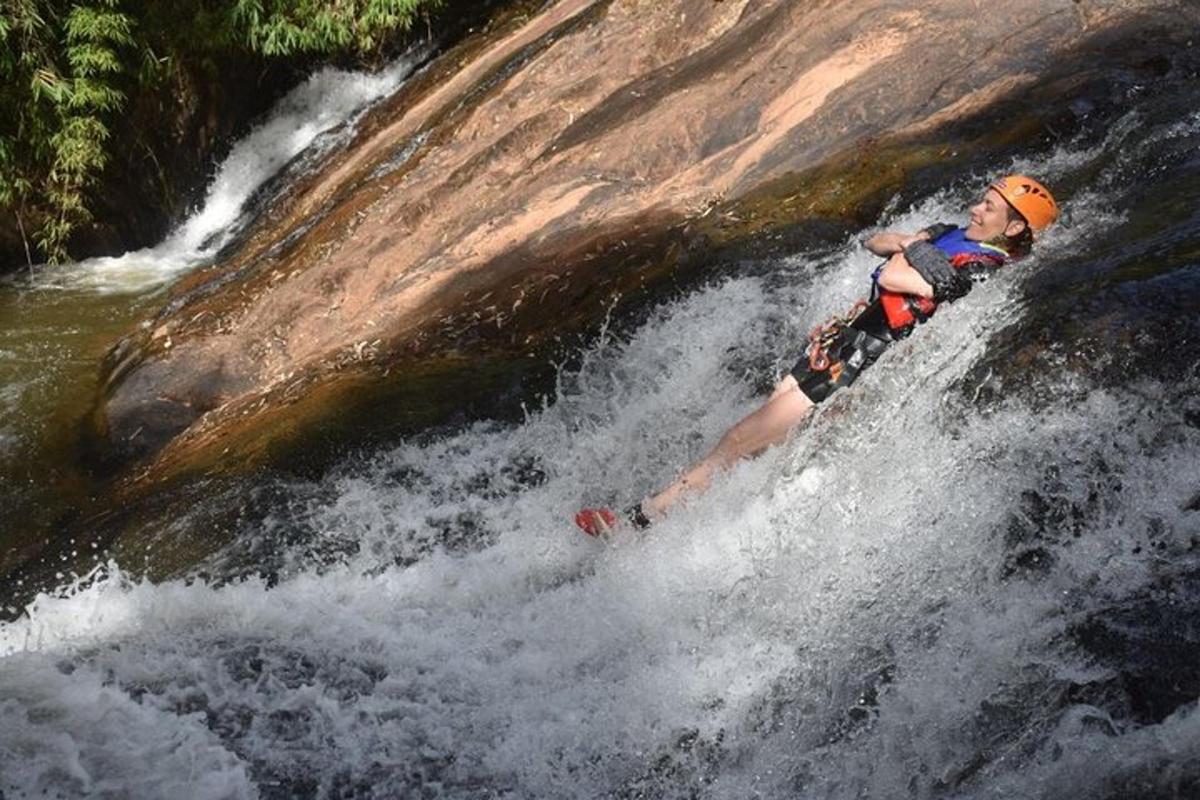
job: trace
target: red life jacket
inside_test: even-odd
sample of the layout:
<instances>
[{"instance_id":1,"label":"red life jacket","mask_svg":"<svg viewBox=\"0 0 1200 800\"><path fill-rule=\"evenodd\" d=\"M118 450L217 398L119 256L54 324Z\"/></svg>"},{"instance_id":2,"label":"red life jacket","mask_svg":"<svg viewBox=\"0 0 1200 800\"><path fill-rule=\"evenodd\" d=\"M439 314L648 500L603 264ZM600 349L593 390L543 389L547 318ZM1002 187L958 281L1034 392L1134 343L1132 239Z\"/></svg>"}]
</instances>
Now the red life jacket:
<instances>
[{"instance_id":1,"label":"red life jacket","mask_svg":"<svg viewBox=\"0 0 1200 800\"><path fill-rule=\"evenodd\" d=\"M884 311L889 328L894 332L907 333L915 324L927 321L937 309L937 303L931 299L879 288L878 296ZM1008 259L1008 253L996 246L982 244L965 238L963 229L957 228L935 239L932 244L946 254L952 266L958 269L969 263L992 261L997 267Z\"/></svg>"}]
</instances>

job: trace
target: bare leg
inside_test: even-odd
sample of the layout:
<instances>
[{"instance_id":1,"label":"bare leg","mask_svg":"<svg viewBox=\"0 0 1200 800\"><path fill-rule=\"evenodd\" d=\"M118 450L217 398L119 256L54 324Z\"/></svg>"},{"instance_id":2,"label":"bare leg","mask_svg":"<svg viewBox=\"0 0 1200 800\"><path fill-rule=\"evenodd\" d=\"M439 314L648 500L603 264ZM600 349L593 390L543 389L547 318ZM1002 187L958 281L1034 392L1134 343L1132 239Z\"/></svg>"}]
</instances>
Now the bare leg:
<instances>
[{"instance_id":1,"label":"bare leg","mask_svg":"<svg viewBox=\"0 0 1200 800\"><path fill-rule=\"evenodd\" d=\"M713 475L719 470L727 468L742 459L757 455L770 446L785 440L789 432L809 414L814 404L800 389L794 377L788 374L776 387L772 394L760 408L745 417L730 429L710 452L667 488L642 502L642 511L653 520L659 518L686 494L703 492L710 485Z\"/></svg>"}]
</instances>

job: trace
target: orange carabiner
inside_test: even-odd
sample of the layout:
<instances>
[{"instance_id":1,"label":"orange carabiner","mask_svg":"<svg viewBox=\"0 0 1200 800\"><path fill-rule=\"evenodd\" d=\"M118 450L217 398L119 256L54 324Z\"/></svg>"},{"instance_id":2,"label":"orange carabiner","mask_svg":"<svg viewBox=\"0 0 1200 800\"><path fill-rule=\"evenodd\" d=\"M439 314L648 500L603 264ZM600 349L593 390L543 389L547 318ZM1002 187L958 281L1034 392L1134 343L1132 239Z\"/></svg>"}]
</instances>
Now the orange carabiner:
<instances>
[{"instance_id":1,"label":"orange carabiner","mask_svg":"<svg viewBox=\"0 0 1200 800\"><path fill-rule=\"evenodd\" d=\"M809 365L812 370L817 371L823 371L829 368L830 363L828 354L824 348L820 346L820 342L814 342L810 349L809 360Z\"/></svg>"}]
</instances>

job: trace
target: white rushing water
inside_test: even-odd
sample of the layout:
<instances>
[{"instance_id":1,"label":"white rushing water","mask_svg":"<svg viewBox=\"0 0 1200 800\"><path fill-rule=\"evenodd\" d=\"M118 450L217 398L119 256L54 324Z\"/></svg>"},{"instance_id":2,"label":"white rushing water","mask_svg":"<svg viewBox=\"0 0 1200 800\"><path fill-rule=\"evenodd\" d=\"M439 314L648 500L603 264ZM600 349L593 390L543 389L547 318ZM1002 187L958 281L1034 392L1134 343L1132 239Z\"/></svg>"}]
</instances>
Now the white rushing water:
<instances>
[{"instance_id":1,"label":"white rushing water","mask_svg":"<svg viewBox=\"0 0 1200 800\"><path fill-rule=\"evenodd\" d=\"M37 286L79 288L109 293L134 293L159 288L185 272L210 261L247 222L247 204L257 191L298 157L313 160L353 135L355 122L371 104L395 92L412 71L419 58L406 55L376 73L354 72L328 68L320 69L278 102L264 121L236 143L216 171L200 207L158 245L112 257L97 257L39 273Z\"/></svg>"},{"instance_id":2,"label":"white rushing water","mask_svg":"<svg viewBox=\"0 0 1200 800\"><path fill-rule=\"evenodd\" d=\"M0 625L0 790L31 797L674 797L1094 796L1130 769L1200 751L1200 714L1184 710L1145 730L1116 731L1104 712L1080 702L1038 714L1044 687L1101 680L1107 671L1061 642L1075 616L1151 583L1156 562L1128 553L1130 520L1159 519L1166 553L1183 552L1196 512L1185 510L1200 452L1200 431L1176 422L1181 410L1154 384L1108 389L1090 383L1066 365L1037 403L1011 396L980 410L960 388L998 330L1021 319L1023 282L1119 217L1096 194L1087 220L1051 233L1036 258L1006 271L894 348L790 443L738 468L645 535L623 534L605 546L574 532L569 515L582 504L632 502L702 453L730 423L754 407L759 372L786 372L808 327L859 297L874 260L853 240L828 255L799 255L766 274L732 277L664 305L628 337L604 337L560 383L556 399L515 426L481 422L461 432L413 441L347 464L318 487L296 482L292 506L233 547L262 550L280 568L278 584L133 581L115 564L72 589L38 598L24 619ZM1006 534L1023 494L1034 490L1080 509L1075 543L1054 551L1055 569L1042 581L1005 580ZM967 180L881 223L902 230L960 216L978 181ZM1105 484L1094 463L1101 455L1124 484L1120 504L1088 503ZM1068 151L1029 166L1052 182L1088 158ZM1003 738L1005 712L1025 728Z\"/></svg>"}]
</instances>

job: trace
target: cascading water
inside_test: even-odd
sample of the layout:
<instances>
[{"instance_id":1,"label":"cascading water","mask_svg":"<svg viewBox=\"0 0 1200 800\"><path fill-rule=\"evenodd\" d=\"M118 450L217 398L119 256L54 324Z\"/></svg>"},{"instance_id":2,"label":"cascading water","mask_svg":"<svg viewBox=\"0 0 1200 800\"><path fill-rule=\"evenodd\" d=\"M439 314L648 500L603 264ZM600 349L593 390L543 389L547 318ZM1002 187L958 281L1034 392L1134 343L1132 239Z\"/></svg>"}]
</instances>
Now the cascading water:
<instances>
[{"instance_id":1,"label":"cascading water","mask_svg":"<svg viewBox=\"0 0 1200 800\"><path fill-rule=\"evenodd\" d=\"M163 286L184 272L211 260L248 222L248 203L265 184L300 157L302 169L354 134L355 123L372 103L395 92L420 60L416 55L403 57L376 73L354 72L324 67L282 98L267 119L236 144L214 175L200 208L157 245L114 257L93 258L71 264L68 268L43 271L34 283L41 286L76 287L102 292L137 293Z\"/></svg>"},{"instance_id":2,"label":"cascading water","mask_svg":"<svg viewBox=\"0 0 1200 800\"><path fill-rule=\"evenodd\" d=\"M1178 120L1169 103L1145 102L1096 141L1061 147L1051 155L994 167L1035 172L1068 196L1073 220L1049 234L1033 260L1007 270L890 351L788 444L737 468L646 535L622 534L608 547L578 536L568 518L581 503L631 501L671 476L751 407L763 377L787 369L808 326L857 298L874 261L856 242L760 264L663 305L636 329L602 336L561 379L553 402L529 411L521 424L479 423L352 459L319 481L272 484L274 506L184 582L131 579L115 564L32 604L24 618L0 626L0 787L15 796L110 797L1189 797L1200 791L1200 684L1193 671L1200 648L1200 362L1198 358L1200 117ZM958 218L984 177L963 174L948 189L878 223L898 230Z\"/></svg>"}]
</instances>

